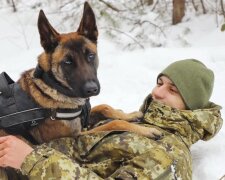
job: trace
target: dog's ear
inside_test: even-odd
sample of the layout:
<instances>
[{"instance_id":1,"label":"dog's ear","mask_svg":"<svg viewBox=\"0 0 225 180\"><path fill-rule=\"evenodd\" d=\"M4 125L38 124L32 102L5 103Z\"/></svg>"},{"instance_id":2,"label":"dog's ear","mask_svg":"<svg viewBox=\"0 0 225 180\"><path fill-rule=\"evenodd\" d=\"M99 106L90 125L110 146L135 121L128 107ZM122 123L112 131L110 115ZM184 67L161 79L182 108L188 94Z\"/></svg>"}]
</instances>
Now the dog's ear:
<instances>
[{"instance_id":1,"label":"dog's ear","mask_svg":"<svg viewBox=\"0 0 225 180\"><path fill-rule=\"evenodd\" d=\"M45 15L43 11L44 10L40 10L38 20L38 28L40 36L40 41L42 46L46 52L52 52L58 44L59 33L52 27Z\"/></svg>"},{"instance_id":2,"label":"dog's ear","mask_svg":"<svg viewBox=\"0 0 225 180\"><path fill-rule=\"evenodd\" d=\"M78 30L77 29L78 34L82 35L86 37L95 43L97 43L98 33L96 22L95 16L93 11L87 1L84 5L83 16L80 23Z\"/></svg>"}]
</instances>

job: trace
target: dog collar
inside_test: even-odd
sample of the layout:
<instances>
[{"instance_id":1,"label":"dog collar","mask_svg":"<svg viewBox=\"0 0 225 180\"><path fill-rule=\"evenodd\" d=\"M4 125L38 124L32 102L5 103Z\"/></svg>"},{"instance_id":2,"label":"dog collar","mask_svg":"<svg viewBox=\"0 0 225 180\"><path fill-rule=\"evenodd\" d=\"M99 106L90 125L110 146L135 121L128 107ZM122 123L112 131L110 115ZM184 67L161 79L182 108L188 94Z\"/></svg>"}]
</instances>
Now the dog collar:
<instances>
[{"instance_id":1,"label":"dog collar","mask_svg":"<svg viewBox=\"0 0 225 180\"><path fill-rule=\"evenodd\" d=\"M52 111L51 114L50 118L53 120L72 120L76 118L81 115L82 111L82 107L75 109L54 109L50 111Z\"/></svg>"}]
</instances>

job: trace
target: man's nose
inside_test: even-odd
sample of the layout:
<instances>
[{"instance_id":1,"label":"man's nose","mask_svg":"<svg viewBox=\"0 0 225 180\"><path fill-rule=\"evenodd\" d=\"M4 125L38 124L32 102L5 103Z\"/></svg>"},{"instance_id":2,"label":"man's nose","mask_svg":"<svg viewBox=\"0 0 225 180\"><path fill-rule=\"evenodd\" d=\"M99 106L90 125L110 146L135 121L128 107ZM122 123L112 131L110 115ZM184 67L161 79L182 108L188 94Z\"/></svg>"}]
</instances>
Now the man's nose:
<instances>
[{"instance_id":1,"label":"man's nose","mask_svg":"<svg viewBox=\"0 0 225 180\"><path fill-rule=\"evenodd\" d=\"M164 98L166 94L166 90L165 86L162 85L162 86L156 88L154 94L154 95L156 99L160 99Z\"/></svg>"}]
</instances>

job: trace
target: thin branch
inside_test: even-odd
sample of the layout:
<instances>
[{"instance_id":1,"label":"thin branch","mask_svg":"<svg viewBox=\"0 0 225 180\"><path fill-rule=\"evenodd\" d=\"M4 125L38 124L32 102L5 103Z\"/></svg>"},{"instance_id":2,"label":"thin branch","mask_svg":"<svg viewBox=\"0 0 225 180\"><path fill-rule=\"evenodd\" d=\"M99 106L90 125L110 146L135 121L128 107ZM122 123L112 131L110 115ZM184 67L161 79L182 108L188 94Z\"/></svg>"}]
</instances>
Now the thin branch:
<instances>
[{"instance_id":1,"label":"thin branch","mask_svg":"<svg viewBox=\"0 0 225 180\"><path fill-rule=\"evenodd\" d=\"M166 37L165 33L164 32L161 27L147 20L142 21L140 23L140 21L135 24L140 24L141 25L145 23L149 23L150 24L156 28L160 30L164 37Z\"/></svg>"},{"instance_id":2,"label":"thin branch","mask_svg":"<svg viewBox=\"0 0 225 180\"><path fill-rule=\"evenodd\" d=\"M98 0L103 3L108 7L113 10L117 12L118 12L122 11L120 10L111 4L107 2L106 2L103 0Z\"/></svg>"},{"instance_id":3,"label":"thin branch","mask_svg":"<svg viewBox=\"0 0 225 180\"><path fill-rule=\"evenodd\" d=\"M68 5L69 5L73 8L71 9L79 9L77 8L83 5L83 3L80 3L76 2L76 7L74 4L74 0L68 0L70 1L66 2L59 6L59 9L62 9ZM70 11L69 9L68 11Z\"/></svg>"},{"instance_id":4,"label":"thin branch","mask_svg":"<svg viewBox=\"0 0 225 180\"><path fill-rule=\"evenodd\" d=\"M73 3L73 1L72 0L64 3L60 6L59 5L59 9L61 9L66 6Z\"/></svg>"},{"instance_id":5,"label":"thin branch","mask_svg":"<svg viewBox=\"0 0 225 180\"><path fill-rule=\"evenodd\" d=\"M159 0L157 0L152 9L153 12L159 2Z\"/></svg>"},{"instance_id":6,"label":"thin branch","mask_svg":"<svg viewBox=\"0 0 225 180\"><path fill-rule=\"evenodd\" d=\"M143 49L145 49L143 45L136 40L135 38L128 34L127 33L115 28L110 27L108 28L103 28L105 27L101 28L102 29L106 29L118 32L122 34L123 34L131 39Z\"/></svg>"}]
</instances>

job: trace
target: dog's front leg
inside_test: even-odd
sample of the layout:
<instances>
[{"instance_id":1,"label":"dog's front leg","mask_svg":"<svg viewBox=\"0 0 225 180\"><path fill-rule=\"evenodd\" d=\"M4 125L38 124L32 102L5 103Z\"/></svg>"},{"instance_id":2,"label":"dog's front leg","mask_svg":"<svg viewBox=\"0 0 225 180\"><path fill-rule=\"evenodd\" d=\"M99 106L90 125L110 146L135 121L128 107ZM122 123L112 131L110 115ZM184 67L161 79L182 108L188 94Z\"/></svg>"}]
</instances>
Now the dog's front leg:
<instances>
[{"instance_id":1,"label":"dog's front leg","mask_svg":"<svg viewBox=\"0 0 225 180\"><path fill-rule=\"evenodd\" d=\"M90 134L98 132L111 131L127 131L137 133L137 134L145 136L150 138L155 139L157 140L162 138L163 136L163 135L160 131L155 128L147 127L132 123L122 120L114 120L110 122L99 126L92 129L88 131L81 132L80 134L83 135Z\"/></svg>"},{"instance_id":2,"label":"dog's front leg","mask_svg":"<svg viewBox=\"0 0 225 180\"><path fill-rule=\"evenodd\" d=\"M100 105L99 105L92 108L91 111L90 117L91 121L98 122L102 120L111 119L120 119L124 120L129 121L135 120L143 117L143 113L139 111L137 111L130 113L125 113L121 110L119 110L115 109L108 105L104 104Z\"/></svg>"}]
</instances>

